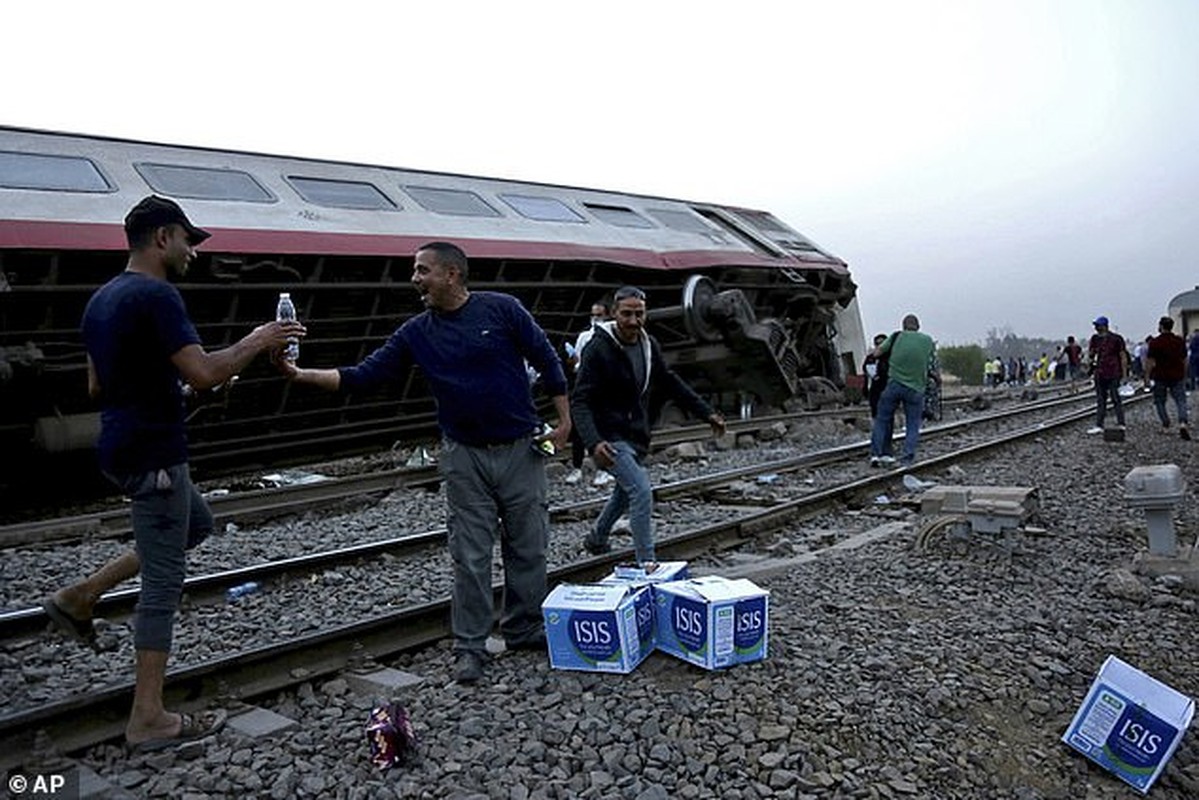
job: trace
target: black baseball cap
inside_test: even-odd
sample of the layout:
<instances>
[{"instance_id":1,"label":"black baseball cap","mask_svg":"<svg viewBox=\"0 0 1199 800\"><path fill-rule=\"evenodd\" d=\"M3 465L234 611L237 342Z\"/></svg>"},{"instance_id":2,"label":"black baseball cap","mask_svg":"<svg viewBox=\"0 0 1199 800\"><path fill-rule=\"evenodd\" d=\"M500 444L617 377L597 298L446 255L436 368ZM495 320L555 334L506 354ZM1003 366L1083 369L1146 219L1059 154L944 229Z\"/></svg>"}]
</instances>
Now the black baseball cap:
<instances>
[{"instance_id":1,"label":"black baseball cap","mask_svg":"<svg viewBox=\"0 0 1199 800\"><path fill-rule=\"evenodd\" d=\"M210 233L193 225L179 205L172 200L152 195L146 197L131 209L125 218L124 225L127 237L132 240L137 234L160 227L175 224L181 225L186 231L190 245L195 246L210 237Z\"/></svg>"}]
</instances>

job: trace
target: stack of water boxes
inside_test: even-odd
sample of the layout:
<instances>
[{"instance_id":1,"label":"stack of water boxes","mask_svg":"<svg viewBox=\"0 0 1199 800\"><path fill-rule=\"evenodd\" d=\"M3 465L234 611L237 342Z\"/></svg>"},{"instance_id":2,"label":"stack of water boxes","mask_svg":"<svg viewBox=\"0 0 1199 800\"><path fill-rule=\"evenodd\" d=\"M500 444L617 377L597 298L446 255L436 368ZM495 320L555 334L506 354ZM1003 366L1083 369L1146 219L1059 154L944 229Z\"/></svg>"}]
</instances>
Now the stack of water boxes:
<instances>
[{"instance_id":1,"label":"stack of water boxes","mask_svg":"<svg viewBox=\"0 0 1199 800\"><path fill-rule=\"evenodd\" d=\"M558 669L629 673L656 648L710 671L766 658L769 593L746 579L732 580L716 576L689 578L687 562L662 562L646 566L622 565L596 584L558 585L542 604L551 667Z\"/></svg>"}]
</instances>

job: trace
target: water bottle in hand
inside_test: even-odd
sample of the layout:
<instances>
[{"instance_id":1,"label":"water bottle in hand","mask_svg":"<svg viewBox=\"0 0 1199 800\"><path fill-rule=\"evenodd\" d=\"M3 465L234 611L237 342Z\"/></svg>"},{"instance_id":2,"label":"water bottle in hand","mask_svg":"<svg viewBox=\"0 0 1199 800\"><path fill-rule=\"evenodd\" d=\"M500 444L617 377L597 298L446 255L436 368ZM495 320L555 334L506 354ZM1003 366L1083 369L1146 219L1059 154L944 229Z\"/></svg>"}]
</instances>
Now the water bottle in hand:
<instances>
[{"instance_id":1,"label":"water bottle in hand","mask_svg":"<svg viewBox=\"0 0 1199 800\"><path fill-rule=\"evenodd\" d=\"M282 292L279 296L277 308L276 320L281 322L286 321L296 321L297 317L295 307L288 292ZM293 364L298 360L299 350L299 342L298 337L288 337L287 343L284 353L284 358Z\"/></svg>"}]
</instances>

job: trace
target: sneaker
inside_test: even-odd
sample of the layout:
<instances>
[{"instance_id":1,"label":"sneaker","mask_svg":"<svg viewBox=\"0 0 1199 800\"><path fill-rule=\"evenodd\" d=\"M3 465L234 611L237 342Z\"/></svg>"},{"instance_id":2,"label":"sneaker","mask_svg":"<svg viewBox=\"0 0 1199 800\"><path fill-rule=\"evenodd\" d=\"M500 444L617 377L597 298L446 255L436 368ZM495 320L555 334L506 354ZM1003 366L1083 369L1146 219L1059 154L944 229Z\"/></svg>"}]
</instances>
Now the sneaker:
<instances>
[{"instance_id":1,"label":"sneaker","mask_svg":"<svg viewBox=\"0 0 1199 800\"><path fill-rule=\"evenodd\" d=\"M573 469L565 476L564 481L566 484L573 485L578 484L582 477L582 471L578 468Z\"/></svg>"},{"instance_id":2,"label":"sneaker","mask_svg":"<svg viewBox=\"0 0 1199 800\"><path fill-rule=\"evenodd\" d=\"M1097 426L1093 426L1086 431L1086 434L1090 435L1101 434L1103 433L1103 427Z\"/></svg>"},{"instance_id":3,"label":"sneaker","mask_svg":"<svg viewBox=\"0 0 1199 800\"><path fill-rule=\"evenodd\" d=\"M871 456L870 461L870 467L881 467L882 463L881 458L877 456Z\"/></svg>"},{"instance_id":4,"label":"sneaker","mask_svg":"<svg viewBox=\"0 0 1199 800\"><path fill-rule=\"evenodd\" d=\"M472 684L477 682L482 678L484 665L484 656L481 652L473 650L464 650L457 653L454 670L454 680L461 684Z\"/></svg>"},{"instance_id":5,"label":"sneaker","mask_svg":"<svg viewBox=\"0 0 1199 800\"><path fill-rule=\"evenodd\" d=\"M586 537L583 542L584 549L588 554L595 555L602 555L611 551L611 546L607 541L601 542L596 542L589 537Z\"/></svg>"},{"instance_id":6,"label":"sneaker","mask_svg":"<svg viewBox=\"0 0 1199 800\"><path fill-rule=\"evenodd\" d=\"M598 471L592 482L592 486L597 487L602 487L607 485L614 480L612 475L605 471Z\"/></svg>"},{"instance_id":7,"label":"sneaker","mask_svg":"<svg viewBox=\"0 0 1199 800\"><path fill-rule=\"evenodd\" d=\"M879 457L880 465L884 467L889 467L895 465L896 460L893 456L887 455L883 455Z\"/></svg>"},{"instance_id":8,"label":"sneaker","mask_svg":"<svg viewBox=\"0 0 1199 800\"><path fill-rule=\"evenodd\" d=\"M1179 427L1179 435L1182 440L1191 441L1191 436L1189 432L1189 428L1184 425Z\"/></svg>"}]
</instances>

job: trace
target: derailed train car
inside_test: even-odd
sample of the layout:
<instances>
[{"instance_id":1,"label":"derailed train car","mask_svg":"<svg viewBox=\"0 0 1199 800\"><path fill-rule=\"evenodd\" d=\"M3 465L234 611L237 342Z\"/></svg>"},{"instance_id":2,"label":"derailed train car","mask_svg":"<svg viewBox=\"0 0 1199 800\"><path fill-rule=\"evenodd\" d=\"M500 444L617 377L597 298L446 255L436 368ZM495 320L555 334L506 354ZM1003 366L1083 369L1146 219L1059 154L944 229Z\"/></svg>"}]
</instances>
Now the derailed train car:
<instances>
[{"instance_id":1,"label":"derailed train car","mask_svg":"<svg viewBox=\"0 0 1199 800\"><path fill-rule=\"evenodd\" d=\"M149 192L178 199L195 222L213 233L180 288L206 347L224 346L273 314L278 291L289 291L308 330L300 362L317 367L357 362L421 307L409 283L414 248L432 239L453 240L471 256L471 288L511 292L527 307L558 346L586 327L591 303L624 282L646 289L653 329L669 362L699 390L728 411L829 399L861 363L865 342L848 266L767 212L717 204L564 186L0 127L0 453L0 483L12 488L44 466L91 456L99 419L86 394L85 357L77 327L91 291L124 268L126 250L121 222L128 209ZM354 398L291 387L264 363L256 363L229 386L191 399L188 434L197 471L364 451L435 431L432 401L418 370L385 394Z\"/></svg>"}]
</instances>

